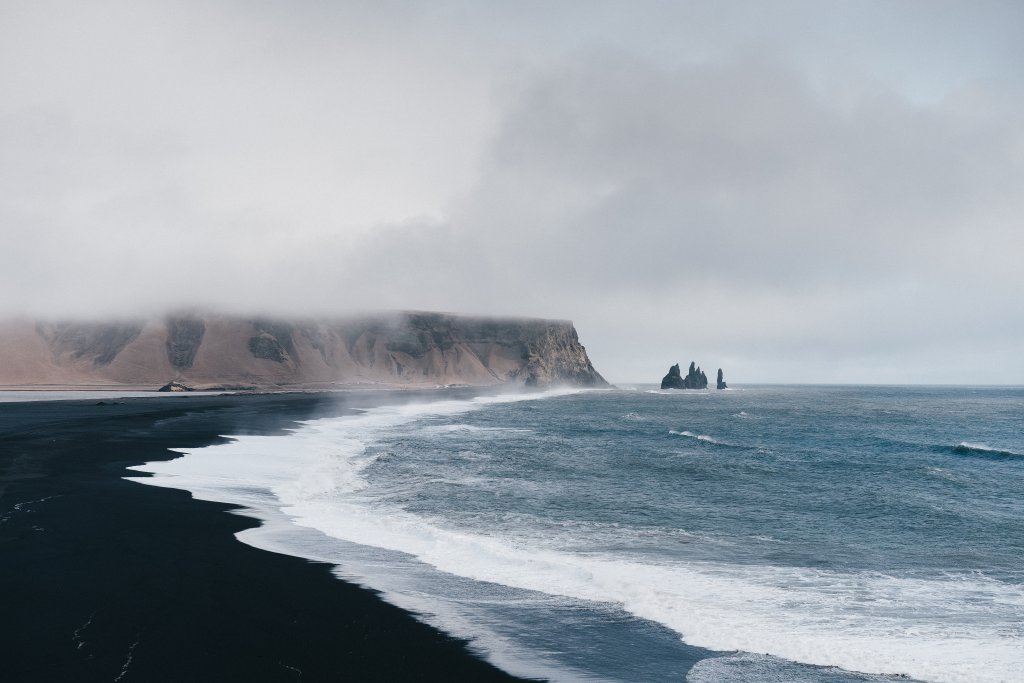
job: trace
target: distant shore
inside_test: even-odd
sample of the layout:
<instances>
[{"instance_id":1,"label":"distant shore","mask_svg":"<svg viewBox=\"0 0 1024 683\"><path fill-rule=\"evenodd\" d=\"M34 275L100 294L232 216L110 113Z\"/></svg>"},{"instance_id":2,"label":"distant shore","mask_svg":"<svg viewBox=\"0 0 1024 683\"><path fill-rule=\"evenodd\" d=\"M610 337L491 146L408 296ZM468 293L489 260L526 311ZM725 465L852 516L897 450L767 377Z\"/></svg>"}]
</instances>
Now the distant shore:
<instances>
[{"instance_id":1,"label":"distant shore","mask_svg":"<svg viewBox=\"0 0 1024 683\"><path fill-rule=\"evenodd\" d=\"M424 391L470 387L466 384L455 384L443 385L427 382L420 383L376 382L350 383L332 382L330 383L309 383L274 385L218 385L198 384L190 387L190 391L208 393L319 393L372 391L379 392L402 391ZM32 384L28 385L0 385L0 392L35 392L44 391L91 392L147 392L158 393L162 385L154 384ZM495 384L480 387L481 389L502 387Z\"/></svg>"},{"instance_id":2,"label":"distant shore","mask_svg":"<svg viewBox=\"0 0 1024 683\"><path fill-rule=\"evenodd\" d=\"M0 618L5 636L5 681L127 681L516 680L475 655L466 644L435 630L363 588L335 579L328 565L253 549L232 536L257 521L229 513L231 506L194 500L187 492L139 485L126 479L125 466L172 457L171 447L198 447L221 440L223 434L276 433L299 419L332 415L409 398L409 392L353 391L328 394L270 393L217 396L186 394L187 400L165 400L156 396L97 403L95 399L7 402L0 411L0 568L6 600Z\"/></svg>"}]
</instances>

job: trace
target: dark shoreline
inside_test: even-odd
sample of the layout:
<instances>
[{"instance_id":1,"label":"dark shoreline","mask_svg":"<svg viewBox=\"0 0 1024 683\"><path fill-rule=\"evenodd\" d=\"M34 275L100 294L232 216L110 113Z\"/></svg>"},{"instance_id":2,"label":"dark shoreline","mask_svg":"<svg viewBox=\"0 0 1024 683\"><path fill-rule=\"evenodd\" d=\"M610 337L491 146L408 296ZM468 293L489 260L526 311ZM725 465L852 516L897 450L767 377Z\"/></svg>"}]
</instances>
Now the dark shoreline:
<instances>
[{"instance_id":1,"label":"dark shoreline","mask_svg":"<svg viewBox=\"0 0 1024 683\"><path fill-rule=\"evenodd\" d=\"M223 434L276 433L298 420L393 402L438 396L435 392L164 397L33 402L0 404L0 622L0 649L4 681L211 681L436 680L519 681L474 655L468 645L416 620L412 615L381 600L375 592L338 580L327 565L258 550L237 541L232 534L259 525L255 519L226 513L233 506L193 500L188 492L140 485L122 478L140 473L124 470L129 465L175 457L168 447L195 447L220 441ZM447 390L444 396L469 394Z\"/></svg>"}]
</instances>

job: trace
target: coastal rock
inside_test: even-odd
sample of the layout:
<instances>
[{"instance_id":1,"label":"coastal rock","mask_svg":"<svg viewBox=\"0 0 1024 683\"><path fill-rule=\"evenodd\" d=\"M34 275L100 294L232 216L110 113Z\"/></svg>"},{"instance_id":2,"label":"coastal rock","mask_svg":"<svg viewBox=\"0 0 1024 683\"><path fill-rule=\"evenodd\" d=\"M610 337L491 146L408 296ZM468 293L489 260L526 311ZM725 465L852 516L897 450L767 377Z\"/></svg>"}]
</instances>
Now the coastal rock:
<instances>
[{"instance_id":1,"label":"coastal rock","mask_svg":"<svg viewBox=\"0 0 1024 683\"><path fill-rule=\"evenodd\" d=\"M705 373L691 361L686 377L682 376L679 364L671 366L668 373L663 379L661 383L661 389L706 389L708 385L708 381Z\"/></svg>"},{"instance_id":2,"label":"coastal rock","mask_svg":"<svg viewBox=\"0 0 1024 683\"><path fill-rule=\"evenodd\" d=\"M717 390L728 389L726 382L724 381L723 370L719 367L717 375Z\"/></svg>"},{"instance_id":3,"label":"coastal rock","mask_svg":"<svg viewBox=\"0 0 1024 683\"><path fill-rule=\"evenodd\" d=\"M172 366L180 370L192 367L196 355L202 342L205 332L205 324L202 319L186 317L170 317L167 321L167 338L166 345L168 360Z\"/></svg>"},{"instance_id":4,"label":"coastal rock","mask_svg":"<svg viewBox=\"0 0 1024 683\"><path fill-rule=\"evenodd\" d=\"M661 390L670 389L683 389L685 388L679 364L672 365L666 375L662 380L661 385Z\"/></svg>"},{"instance_id":5,"label":"coastal rock","mask_svg":"<svg viewBox=\"0 0 1024 683\"><path fill-rule=\"evenodd\" d=\"M172 381L162 386L157 390L160 392L187 392L194 391L194 389L178 381Z\"/></svg>"},{"instance_id":6,"label":"coastal rock","mask_svg":"<svg viewBox=\"0 0 1024 683\"><path fill-rule=\"evenodd\" d=\"M65 358L71 361L87 361L95 367L102 367L110 364L124 348L138 338L143 328L142 323L134 322L101 323L85 322L37 323L36 332L44 339L55 359Z\"/></svg>"},{"instance_id":7,"label":"coastal rock","mask_svg":"<svg viewBox=\"0 0 1024 683\"><path fill-rule=\"evenodd\" d=\"M288 359L288 355L285 349L279 341L273 336L267 333L263 333L249 338L248 347L251 354L256 358L273 361L277 363L283 363Z\"/></svg>"}]
</instances>

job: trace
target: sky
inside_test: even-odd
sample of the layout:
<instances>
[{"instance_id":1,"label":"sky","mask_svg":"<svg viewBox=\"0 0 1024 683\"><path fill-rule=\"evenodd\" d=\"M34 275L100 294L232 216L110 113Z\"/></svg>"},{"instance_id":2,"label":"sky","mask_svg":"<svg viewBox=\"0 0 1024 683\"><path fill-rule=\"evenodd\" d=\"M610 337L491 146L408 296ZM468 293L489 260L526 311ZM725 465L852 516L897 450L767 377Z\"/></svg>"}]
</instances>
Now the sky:
<instances>
[{"instance_id":1,"label":"sky","mask_svg":"<svg viewBox=\"0 0 1024 683\"><path fill-rule=\"evenodd\" d=\"M774 1L356 2L249 0L74 2L0 0L0 316L126 317L189 307L282 315L331 315L356 310L399 309L572 319L597 369L613 382L658 382L673 362L723 369L729 382L1024 384L1024 3L1008 2L789 0Z\"/></svg>"}]
</instances>

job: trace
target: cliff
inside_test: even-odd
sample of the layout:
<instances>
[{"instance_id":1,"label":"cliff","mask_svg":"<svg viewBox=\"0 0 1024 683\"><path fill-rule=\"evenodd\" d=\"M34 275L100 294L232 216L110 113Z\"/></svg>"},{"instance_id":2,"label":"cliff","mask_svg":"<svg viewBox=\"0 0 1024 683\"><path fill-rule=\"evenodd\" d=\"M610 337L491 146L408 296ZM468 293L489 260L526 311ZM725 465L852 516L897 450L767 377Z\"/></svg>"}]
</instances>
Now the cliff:
<instances>
[{"instance_id":1,"label":"cliff","mask_svg":"<svg viewBox=\"0 0 1024 683\"><path fill-rule=\"evenodd\" d=\"M443 384L548 386L554 384L606 386L604 378L595 370L570 321L474 317L435 313L399 313L311 319L250 318L214 315L177 315L161 319L108 322L65 322L22 320L0 323L0 386L15 387L71 386L76 387L157 387L173 382L193 388L248 387L263 389L325 389L340 385L434 385Z\"/></svg>"}]
</instances>

